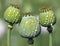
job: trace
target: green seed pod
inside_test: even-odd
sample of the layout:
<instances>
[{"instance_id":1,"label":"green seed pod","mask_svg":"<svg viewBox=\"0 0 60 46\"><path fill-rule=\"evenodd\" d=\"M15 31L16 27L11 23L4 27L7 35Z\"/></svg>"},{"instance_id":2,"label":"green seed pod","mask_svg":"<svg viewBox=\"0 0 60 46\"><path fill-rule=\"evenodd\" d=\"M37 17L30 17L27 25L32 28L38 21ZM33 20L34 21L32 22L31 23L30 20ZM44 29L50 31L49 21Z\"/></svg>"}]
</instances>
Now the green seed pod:
<instances>
[{"instance_id":1,"label":"green seed pod","mask_svg":"<svg viewBox=\"0 0 60 46\"><path fill-rule=\"evenodd\" d=\"M32 5L29 3L25 3L27 4L24 4L22 8L22 12L25 13L32 12Z\"/></svg>"},{"instance_id":2,"label":"green seed pod","mask_svg":"<svg viewBox=\"0 0 60 46\"><path fill-rule=\"evenodd\" d=\"M24 16L21 21L20 25L20 29L19 34L24 37L27 38L32 38L37 36L40 32L39 22L39 18L35 16L31 16L30 14L30 16L28 15L26 16Z\"/></svg>"},{"instance_id":3,"label":"green seed pod","mask_svg":"<svg viewBox=\"0 0 60 46\"><path fill-rule=\"evenodd\" d=\"M18 22L20 15L20 10L13 6L11 6L7 8L4 14L4 19L10 23L14 23Z\"/></svg>"},{"instance_id":4,"label":"green seed pod","mask_svg":"<svg viewBox=\"0 0 60 46\"><path fill-rule=\"evenodd\" d=\"M54 13L50 7L44 7L40 9L40 24L43 26L47 26L54 25L56 21L56 15L55 17Z\"/></svg>"}]
</instances>

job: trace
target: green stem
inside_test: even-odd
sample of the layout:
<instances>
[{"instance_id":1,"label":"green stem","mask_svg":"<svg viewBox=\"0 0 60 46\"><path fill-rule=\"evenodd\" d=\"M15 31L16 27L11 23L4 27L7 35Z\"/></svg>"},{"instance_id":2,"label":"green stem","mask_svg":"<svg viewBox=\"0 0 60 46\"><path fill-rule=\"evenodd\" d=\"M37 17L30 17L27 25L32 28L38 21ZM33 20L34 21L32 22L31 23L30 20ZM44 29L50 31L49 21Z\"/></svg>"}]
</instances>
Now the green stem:
<instances>
[{"instance_id":1,"label":"green stem","mask_svg":"<svg viewBox=\"0 0 60 46\"><path fill-rule=\"evenodd\" d=\"M7 46L10 46L10 30L12 29L8 28L7 35Z\"/></svg>"},{"instance_id":2,"label":"green stem","mask_svg":"<svg viewBox=\"0 0 60 46\"><path fill-rule=\"evenodd\" d=\"M13 26L9 24L8 26L7 37L7 46L10 46L11 41L10 43L11 34L11 31L13 27L11 27Z\"/></svg>"},{"instance_id":3,"label":"green stem","mask_svg":"<svg viewBox=\"0 0 60 46\"><path fill-rule=\"evenodd\" d=\"M49 46L52 46L52 33L50 33L49 36Z\"/></svg>"},{"instance_id":4,"label":"green stem","mask_svg":"<svg viewBox=\"0 0 60 46\"><path fill-rule=\"evenodd\" d=\"M33 46L33 44L32 44L28 46Z\"/></svg>"},{"instance_id":5,"label":"green stem","mask_svg":"<svg viewBox=\"0 0 60 46\"><path fill-rule=\"evenodd\" d=\"M33 46L34 42L33 38L29 38L28 41L29 46Z\"/></svg>"}]
</instances>

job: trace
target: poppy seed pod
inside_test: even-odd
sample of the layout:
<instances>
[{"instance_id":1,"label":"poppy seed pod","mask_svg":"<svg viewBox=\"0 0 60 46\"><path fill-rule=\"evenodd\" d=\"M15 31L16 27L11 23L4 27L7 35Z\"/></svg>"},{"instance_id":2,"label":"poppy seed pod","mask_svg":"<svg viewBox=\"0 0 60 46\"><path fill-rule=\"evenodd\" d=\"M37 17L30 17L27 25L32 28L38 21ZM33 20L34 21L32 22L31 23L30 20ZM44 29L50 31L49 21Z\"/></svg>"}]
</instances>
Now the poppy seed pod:
<instances>
[{"instance_id":1,"label":"poppy seed pod","mask_svg":"<svg viewBox=\"0 0 60 46\"><path fill-rule=\"evenodd\" d=\"M7 22L11 23L15 23L18 22L20 15L20 10L13 6L11 6L7 8L4 14L4 18Z\"/></svg>"},{"instance_id":2,"label":"poppy seed pod","mask_svg":"<svg viewBox=\"0 0 60 46\"><path fill-rule=\"evenodd\" d=\"M32 5L29 3L25 3L27 4L24 4L22 8L22 12L25 13L32 12Z\"/></svg>"},{"instance_id":3,"label":"poppy seed pod","mask_svg":"<svg viewBox=\"0 0 60 46\"><path fill-rule=\"evenodd\" d=\"M20 25L20 29L19 33L22 37L29 38L33 38L37 36L40 32L39 23L39 18L35 16L31 16L30 14L30 16L28 15L26 16L24 16L21 21Z\"/></svg>"},{"instance_id":4,"label":"poppy seed pod","mask_svg":"<svg viewBox=\"0 0 60 46\"><path fill-rule=\"evenodd\" d=\"M56 15L55 17L54 13L50 7L44 7L40 9L40 24L43 26L47 26L54 25L56 21Z\"/></svg>"}]
</instances>

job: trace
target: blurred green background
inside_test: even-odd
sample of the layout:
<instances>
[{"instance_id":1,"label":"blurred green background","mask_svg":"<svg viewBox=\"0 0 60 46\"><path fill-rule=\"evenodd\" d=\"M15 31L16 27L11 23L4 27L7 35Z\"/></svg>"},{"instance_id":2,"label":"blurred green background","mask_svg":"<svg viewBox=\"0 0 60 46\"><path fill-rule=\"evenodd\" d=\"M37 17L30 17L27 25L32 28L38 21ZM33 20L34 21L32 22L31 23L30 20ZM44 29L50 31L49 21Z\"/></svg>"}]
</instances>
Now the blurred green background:
<instances>
[{"instance_id":1,"label":"blurred green background","mask_svg":"<svg viewBox=\"0 0 60 46\"><path fill-rule=\"evenodd\" d=\"M53 31L53 46L60 46L60 0L0 0L0 18L3 18L3 15L5 10L12 2L13 4L19 4L20 5L20 8L22 8L22 6L24 6L26 3L28 4L28 3L32 5L32 10L35 15L39 15L39 11L38 10L39 8L43 6L50 6L53 7L53 10L54 10L57 20L56 24L54 25L54 31ZM15 25L12 31L11 31L11 46L28 46L27 39L23 38L18 33L16 29L17 26ZM34 38L34 46L49 46L49 34L48 33L47 34L41 34L38 37ZM7 46L7 33L5 33L5 35L2 38L0 38L0 46ZM22 10L22 9L21 9Z\"/></svg>"}]
</instances>

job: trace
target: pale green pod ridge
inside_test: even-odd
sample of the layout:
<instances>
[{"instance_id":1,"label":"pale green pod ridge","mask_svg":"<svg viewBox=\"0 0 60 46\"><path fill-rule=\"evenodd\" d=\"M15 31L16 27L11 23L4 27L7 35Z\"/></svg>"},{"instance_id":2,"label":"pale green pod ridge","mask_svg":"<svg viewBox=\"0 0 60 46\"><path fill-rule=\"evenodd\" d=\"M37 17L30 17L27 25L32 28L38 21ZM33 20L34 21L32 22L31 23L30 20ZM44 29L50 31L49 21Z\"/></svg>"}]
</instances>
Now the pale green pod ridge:
<instances>
[{"instance_id":1,"label":"pale green pod ridge","mask_svg":"<svg viewBox=\"0 0 60 46\"><path fill-rule=\"evenodd\" d=\"M20 14L20 10L12 6L11 6L7 8L4 14L4 19L9 22L14 23L15 23L19 20Z\"/></svg>"},{"instance_id":2,"label":"pale green pod ridge","mask_svg":"<svg viewBox=\"0 0 60 46\"><path fill-rule=\"evenodd\" d=\"M32 37L36 37L40 32L39 21L39 17L33 16L24 16L21 21L20 26L19 34L24 37L31 38Z\"/></svg>"}]
</instances>

